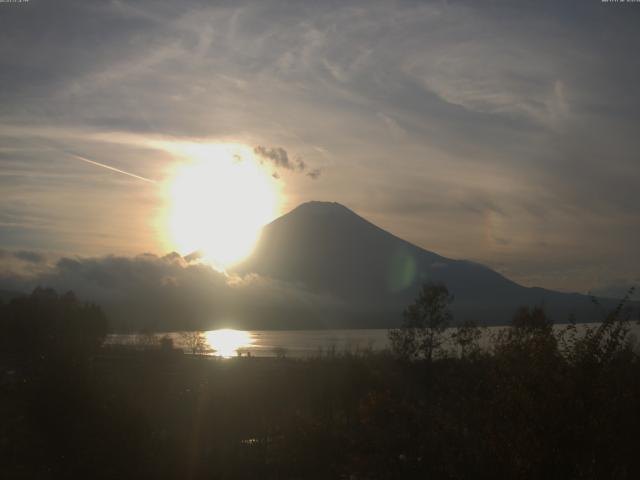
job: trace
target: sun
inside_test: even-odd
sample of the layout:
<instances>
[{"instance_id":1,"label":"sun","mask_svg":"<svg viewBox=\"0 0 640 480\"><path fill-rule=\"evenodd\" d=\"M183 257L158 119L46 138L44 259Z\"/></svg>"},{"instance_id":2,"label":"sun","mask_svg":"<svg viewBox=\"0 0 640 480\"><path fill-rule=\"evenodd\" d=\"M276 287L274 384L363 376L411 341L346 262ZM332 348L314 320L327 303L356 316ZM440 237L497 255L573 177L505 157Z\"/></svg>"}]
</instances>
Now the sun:
<instances>
[{"instance_id":1,"label":"sun","mask_svg":"<svg viewBox=\"0 0 640 480\"><path fill-rule=\"evenodd\" d=\"M279 184L276 178L258 161L249 147L241 145L217 144L180 144L172 148L186 159L176 167L167 186L169 205L167 211L167 230L172 248L183 255L198 251L205 260L221 271L242 260L252 252L259 238L262 227L278 215L280 199Z\"/></svg>"},{"instance_id":2,"label":"sun","mask_svg":"<svg viewBox=\"0 0 640 480\"><path fill-rule=\"evenodd\" d=\"M253 342L250 332L231 329L219 329L205 332L205 338L210 347L214 350L214 355L229 358L237 354L239 350L249 347Z\"/></svg>"}]
</instances>

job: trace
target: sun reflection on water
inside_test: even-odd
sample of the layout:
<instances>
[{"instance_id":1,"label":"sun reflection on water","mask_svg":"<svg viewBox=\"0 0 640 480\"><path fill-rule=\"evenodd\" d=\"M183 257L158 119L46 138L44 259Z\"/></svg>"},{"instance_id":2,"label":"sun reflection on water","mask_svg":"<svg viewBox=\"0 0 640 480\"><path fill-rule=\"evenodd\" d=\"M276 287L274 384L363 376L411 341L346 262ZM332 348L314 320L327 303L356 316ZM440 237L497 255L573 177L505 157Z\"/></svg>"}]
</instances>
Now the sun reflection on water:
<instances>
[{"instance_id":1,"label":"sun reflection on water","mask_svg":"<svg viewBox=\"0 0 640 480\"><path fill-rule=\"evenodd\" d=\"M217 330L205 331L204 336L209 346L214 350L213 354L225 358L229 358L237 355L238 350L249 347L253 342L250 332L230 329L221 329Z\"/></svg>"}]
</instances>

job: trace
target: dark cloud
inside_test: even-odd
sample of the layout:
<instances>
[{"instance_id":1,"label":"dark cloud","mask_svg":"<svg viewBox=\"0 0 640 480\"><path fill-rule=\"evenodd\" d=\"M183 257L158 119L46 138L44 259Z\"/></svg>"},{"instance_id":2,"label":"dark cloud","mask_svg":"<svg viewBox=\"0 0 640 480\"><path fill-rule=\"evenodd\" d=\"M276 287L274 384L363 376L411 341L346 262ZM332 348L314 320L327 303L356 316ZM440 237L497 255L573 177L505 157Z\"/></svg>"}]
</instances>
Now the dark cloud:
<instances>
[{"instance_id":1,"label":"dark cloud","mask_svg":"<svg viewBox=\"0 0 640 480\"><path fill-rule=\"evenodd\" d=\"M27 262L39 264L45 262L47 258L43 254L35 252L29 251L19 251L14 253L15 257L19 259Z\"/></svg>"},{"instance_id":2,"label":"dark cloud","mask_svg":"<svg viewBox=\"0 0 640 480\"><path fill-rule=\"evenodd\" d=\"M344 305L333 297L314 293L300 286L253 275L230 277L198 262L194 255L183 257L175 253L160 257L152 254L144 254L132 257L116 256L90 257L61 257L43 270L18 273L7 268L6 257L16 257L0 250L0 290L28 292L37 286L48 286L62 292L71 290L84 300L95 301L104 307L114 328L123 330L207 328L222 327L254 328L295 326L301 318L308 318L309 325L322 326L323 321L339 321L344 312Z\"/></svg>"},{"instance_id":3,"label":"dark cloud","mask_svg":"<svg viewBox=\"0 0 640 480\"><path fill-rule=\"evenodd\" d=\"M317 168L307 172L307 165L301 158L291 159L288 153L284 148L278 147L273 147L271 148L259 145L254 148L254 151L260 158L270 160L276 168L283 168L287 170L298 172L306 172L306 175L315 181L320 176L321 170ZM275 172L273 177L280 178L279 174Z\"/></svg>"},{"instance_id":4,"label":"dark cloud","mask_svg":"<svg viewBox=\"0 0 640 480\"><path fill-rule=\"evenodd\" d=\"M46 272L51 266L52 256L39 252L22 250L16 251L0 249L0 283L7 278L14 280L19 279L26 279Z\"/></svg>"},{"instance_id":5,"label":"dark cloud","mask_svg":"<svg viewBox=\"0 0 640 480\"><path fill-rule=\"evenodd\" d=\"M286 150L280 147L276 147L270 148L262 146L257 146L254 148L254 152L261 157L267 159L271 160L276 167L280 167L288 170L292 170L296 169L296 165L295 165L290 161L289 156ZM304 165L302 165L302 169L304 169Z\"/></svg>"}]
</instances>

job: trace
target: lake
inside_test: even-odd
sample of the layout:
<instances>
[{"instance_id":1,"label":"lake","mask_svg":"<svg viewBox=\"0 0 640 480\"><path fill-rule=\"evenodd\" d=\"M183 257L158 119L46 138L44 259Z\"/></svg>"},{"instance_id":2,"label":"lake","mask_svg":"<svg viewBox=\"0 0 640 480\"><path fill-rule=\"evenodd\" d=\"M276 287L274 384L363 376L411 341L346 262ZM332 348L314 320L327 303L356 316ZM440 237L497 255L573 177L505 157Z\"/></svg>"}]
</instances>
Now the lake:
<instances>
[{"instance_id":1,"label":"lake","mask_svg":"<svg viewBox=\"0 0 640 480\"><path fill-rule=\"evenodd\" d=\"M174 347L190 352L195 336L199 334L201 344L207 355L217 356L229 358L239 355L249 355L253 357L269 357L284 356L302 358L336 353L373 351L378 352L389 348L387 329L344 329L322 330L242 330L223 329L198 332L171 332L159 334L114 334L107 336L106 345L124 345L134 347L144 347L158 345L161 337L168 337L172 339ZM485 347L489 345L493 335L506 327L486 327L480 340L480 344ZM637 338L640 333L640 327L634 323L631 327L631 334ZM557 324L554 328L558 332L566 326ZM578 329L584 329L586 325L578 325ZM448 337L454 329L444 333Z\"/></svg>"},{"instance_id":2,"label":"lake","mask_svg":"<svg viewBox=\"0 0 640 480\"><path fill-rule=\"evenodd\" d=\"M207 354L226 357L235 356L239 354L260 357L272 357L283 355L294 357L307 357L326 354L331 352L340 353L367 350L380 351L388 348L387 329L293 330L239 330L223 329L200 332L203 338L205 348L210 350ZM174 347L189 351L193 332L169 332L161 334L113 334L108 336L106 344L136 346L142 347L159 343L160 338L167 336L172 339Z\"/></svg>"}]
</instances>

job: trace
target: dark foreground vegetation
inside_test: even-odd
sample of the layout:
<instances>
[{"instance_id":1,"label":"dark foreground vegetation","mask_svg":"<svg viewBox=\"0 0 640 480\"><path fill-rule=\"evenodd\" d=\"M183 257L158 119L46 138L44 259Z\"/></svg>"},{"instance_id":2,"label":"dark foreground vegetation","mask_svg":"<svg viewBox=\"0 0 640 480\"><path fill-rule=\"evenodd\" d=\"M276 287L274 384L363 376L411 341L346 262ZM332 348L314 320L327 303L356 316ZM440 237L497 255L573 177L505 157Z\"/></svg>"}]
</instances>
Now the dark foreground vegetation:
<instances>
[{"instance_id":1,"label":"dark foreground vegetation","mask_svg":"<svg viewBox=\"0 0 640 480\"><path fill-rule=\"evenodd\" d=\"M524 308L515 313L512 328L497 336L488 350L478 347L478 328L468 323L456 331L457 355L440 355L442 326L451 320L446 307L451 299L445 289L430 285L407 311L403 328L391 333L395 354L358 353L302 360L239 358L223 361L174 351L168 342L157 350L139 351L101 347L107 322L97 307L81 303L71 294L60 296L46 289L0 307L0 478L164 478L179 479L288 478L346 479L429 478L517 478L572 479L639 478L638 449L640 434L640 361L628 337L630 314L623 304L582 335L571 324L556 336L542 308Z\"/></svg>"}]
</instances>

